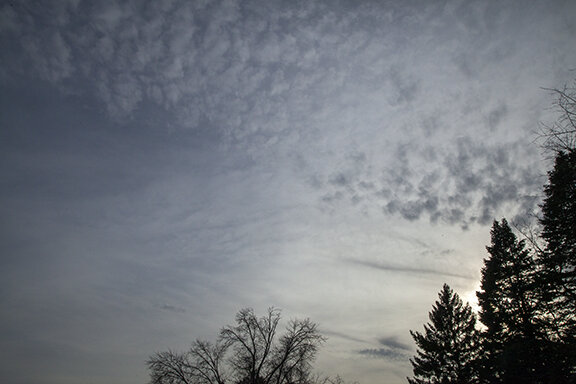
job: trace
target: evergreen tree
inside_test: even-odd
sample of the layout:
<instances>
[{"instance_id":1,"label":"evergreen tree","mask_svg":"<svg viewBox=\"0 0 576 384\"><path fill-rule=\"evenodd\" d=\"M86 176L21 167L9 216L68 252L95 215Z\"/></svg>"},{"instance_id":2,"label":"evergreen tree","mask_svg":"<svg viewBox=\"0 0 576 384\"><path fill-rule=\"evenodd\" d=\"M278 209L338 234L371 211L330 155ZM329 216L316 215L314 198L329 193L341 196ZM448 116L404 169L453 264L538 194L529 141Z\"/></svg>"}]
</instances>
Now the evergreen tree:
<instances>
[{"instance_id":1,"label":"evergreen tree","mask_svg":"<svg viewBox=\"0 0 576 384\"><path fill-rule=\"evenodd\" d=\"M480 320L486 327L482 335L482 354L480 374L483 382L492 383L514 383L521 379L524 383L539 382L537 378L543 374L542 362L539 358L540 342L543 339L537 317L538 310L535 289L536 264L530 252L525 247L524 240L519 241L504 218L500 223L495 220L491 232L491 245L487 247L490 257L484 260L484 266L482 270L481 291L477 292L480 309Z\"/></svg>"},{"instance_id":2,"label":"evergreen tree","mask_svg":"<svg viewBox=\"0 0 576 384\"><path fill-rule=\"evenodd\" d=\"M544 267L545 297L555 312L554 321L556 325L557 336L562 340L574 339L576 331L576 151L560 152L556 155L554 168L549 174L549 182L544 188L545 198L542 207L542 213L541 224L543 228L542 237L547 245L541 255L541 261Z\"/></svg>"},{"instance_id":3,"label":"evergreen tree","mask_svg":"<svg viewBox=\"0 0 576 384\"><path fill-rule=\"evenodd\" d=\"M478 382L475 366L475 361L477 357L477 332L475 328L476 320L469 305L464 305L458 295L452 291L448 285L444 284L443 288L429 315L430 323L424 325L424 333L409 331L419 349L416 356L410 360L413 366L414 378L408 380L410 384L472 384Z\"/></svg>"},{"instance_id":4,"label":"evergreen tree","mask_svg":"<svg viewBox=\"0 0 576 384\"><path fill-rule=\"evenodd\" d=\"M554 167L549 173L549 182L544 189L545 198L542 207L542 217L540 221L542 226L541 236L545 242L545 248L540 254L541 271L540 275L541 299L544 309L541 318L546 320L548 335L550 341L546 353L555 369L550 369L550 374L554 376L556 382L576 383L576 151L572 150L557 152Z\"/></svg>"}]
</instances>

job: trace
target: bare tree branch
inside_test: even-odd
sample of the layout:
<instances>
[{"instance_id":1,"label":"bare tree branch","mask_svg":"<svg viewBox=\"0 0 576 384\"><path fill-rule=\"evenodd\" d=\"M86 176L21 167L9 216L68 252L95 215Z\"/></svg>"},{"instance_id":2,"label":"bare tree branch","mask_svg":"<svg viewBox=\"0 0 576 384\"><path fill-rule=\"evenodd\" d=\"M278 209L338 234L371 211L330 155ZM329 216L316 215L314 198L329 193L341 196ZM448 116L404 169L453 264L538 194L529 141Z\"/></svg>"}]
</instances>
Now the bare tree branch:
<instances>
[{"instance_id":1,"label":"bare tree branch","mask_svg":"<svg viewBox=\"0 0 576 384\"><path fill-rule=\"evenodd\" d=\"M236 325L223 327L216 344L197 340L188 352L180 354L169 351L155 354L148 362L152 384L313 384L317 382L311 375L312 364L319 347L326 340L318 331L317 325L308 319L290 321L285 333L276 339L277 329L281 318L279 309L269 308L265 316L258 318L252 309L242 309L236 316ZM326 382L332 382L327 377Z\"/></svg>"},{"instance_id":2,"label":"bare tree branch","mask_svg":"<svg viewBox=\"0 0 576 384\"><path fill-rule=\"evenodd\" d=\"M192 384L191 377L192 377L190 367L191 366L186 354L178 353L169 350L169 351L157 353L148 360L147 364L150 371L151 379L151 384Z\"/></svg>"},{"instance_id":3,"label":"bare tree branch","mask_svg":"<svg viewBox=\"0 0 576 384\"><path fill-rule=\"evenodd\" d=\"M566 85L562 88L543 88L548 91L556 98L553 106L559 114L559 117L553 124L545 123L540 123L539 136L543 142L542 147L554 153L562 151L574 151L576 147L576 80L570 85Z\"/></svg>"}]
</instances>

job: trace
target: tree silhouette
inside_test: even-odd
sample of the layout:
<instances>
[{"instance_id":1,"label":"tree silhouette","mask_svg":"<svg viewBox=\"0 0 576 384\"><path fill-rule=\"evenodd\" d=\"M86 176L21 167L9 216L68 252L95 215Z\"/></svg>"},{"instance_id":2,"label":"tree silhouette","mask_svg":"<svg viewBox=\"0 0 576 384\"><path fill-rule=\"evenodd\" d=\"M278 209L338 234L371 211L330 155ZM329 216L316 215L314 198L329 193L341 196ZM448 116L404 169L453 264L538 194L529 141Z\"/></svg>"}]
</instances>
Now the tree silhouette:
<instances>
[{"instance_id":1,"label":"tree silhouette","mask_svg":"<svg viewBox=\"0 0 576 384\"><path fill-rule=\"evenodd\" d=\"M541 317L547 320L547 329L551 343L548 355L555 363L555 376L562 377L564 382L576 381L576 153L574 149L570 151L560 151L556 155L554 168L548 173L549 181L544 190L545 197L542 207L542 217L540 221L542 228L541 235L546 245L540 254L539 261L542 265L541 276L541 300L545 308Z\"/></svg>"},{"instance_id":2,"label":"tree silhouette","mask_svg":"<svg viewBox=\"0 0 576 384\"><path fill-rule=\"evenodd\" d=\"M486 328L482 335L482 353L480 374L483 382L494 383L516 382L522 378L525 383L533 382L542 372L538 342L543 339L538 321L538 309L536 297L536 264L530 251L526 249L524 240L518 240L505 219L500 222L494 221L491 233L491 245L487 247L490 257L484 260L484 266L482 270L481 289L477 294L480 308L479 318Z\"/></svg>"},{"instance_id":3,"label":"tree silhouette","mask_svg":"<svg viewBox=\"0 0 576 384\"><path fill-rule=\"evenodd\" d=\"M280 336L276 332L281 318L279 309L270 308L265 316L258 318L252 309L242 309L236 316L236 325L224 327L216 344L196 340L188 352L176 353L171 351L157 353L149 359L147 363L151 377L151 384L227 384L231 383L244 384L308 384L318 379L311 375L311 366L319 347L326 340L318 331L316 324L307 319L290 321L285 333Z\"/></svg>"},{"instance_id":4,"label":"tree silhouette","mask_svg":"<svg viewBox=\"0 0 576 384\"><path fill-rule=\"evenodd\" d=\"M469 305L464 305L461 298L445 283L429 315L430 323L424 325L424 333L409 331L419 349L416 356L410 360L413 367L414 378L408 380L410 384L472 384L478 382L475 366L475 361L477 357L477 332L475 328L476 320Z\"/></svg>"},{"instance_id":5,"label":"tree silhouette","mask_svg":"<svg viewBox=\"0 0 576 384\"><path fill-rule=\"evenodd\" d=\"M544 188L545 198L542 207L542 213L541 224L543 228L542 237L547 244L541 255L541 261L545 268L547 300L552 303L557 311L561 311L561 319L555 319L562 322L559 326L559 335L562 340L573 336L576 331L576 195L576 152L558 152L553 170L549 172L549 182Z\"/></svg>"}]
</instances>

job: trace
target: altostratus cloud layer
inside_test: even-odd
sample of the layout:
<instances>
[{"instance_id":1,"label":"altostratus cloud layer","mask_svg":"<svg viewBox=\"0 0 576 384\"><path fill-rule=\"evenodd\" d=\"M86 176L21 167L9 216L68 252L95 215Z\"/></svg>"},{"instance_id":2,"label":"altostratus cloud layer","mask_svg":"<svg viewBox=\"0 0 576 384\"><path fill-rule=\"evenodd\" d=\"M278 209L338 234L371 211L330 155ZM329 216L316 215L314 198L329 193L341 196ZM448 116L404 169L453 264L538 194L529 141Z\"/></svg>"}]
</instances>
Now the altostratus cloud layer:
<instances>
[{"instance_id":1,"label":"altostratus cloud layer","mask_svg":"<svg viewBox=\"0 0 576 384\"><path fill-rule=\"evenodd\" d=\"M0 317L7 346L2 363L9 382L142 382L147 377L142 361L157 348L185 348L194 337L211 337L244 304L260 311L273 304L286 309L286 316L303 315L319 321L331 339L318 363L322 370L366 383L405 381L412 346L407 330L421 325L440 285L446 281L467 295L474 289L490 221L503 215L518 221L529 218L537 203L545 172L532 133L551 101L539 87L560 86L573 76L576 34L572 21L576 3L568 1L501 2L481 1L149 1L98 2L72 1L14 1L0 6L1 156L3 221L0 225L5 316Z\"/></svg>"}]
</instances>

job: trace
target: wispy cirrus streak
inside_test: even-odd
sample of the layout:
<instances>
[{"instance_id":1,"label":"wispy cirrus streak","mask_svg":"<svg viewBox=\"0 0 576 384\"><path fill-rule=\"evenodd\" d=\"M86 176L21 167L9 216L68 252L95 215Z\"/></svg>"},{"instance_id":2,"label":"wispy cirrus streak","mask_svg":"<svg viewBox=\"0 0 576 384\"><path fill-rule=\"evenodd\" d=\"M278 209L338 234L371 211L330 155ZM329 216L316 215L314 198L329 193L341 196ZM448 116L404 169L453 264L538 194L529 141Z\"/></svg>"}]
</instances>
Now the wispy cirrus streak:
<instances>
[{"instance_id":1,"label":"wispy cirrus streak","mask_svg":"<svg viewBox=\"0 0 576 384\"><path fill-rule=\"evenodd\" d=\"M365 260L347 259L346 261L350 263L367 267L385 271L406 273L413 274L435 275L439 275L467 279L474 279L474 276L449 271L426 268L411 267L407 266L382 263L371 261Z\"/></svg>"}]
</instances>

